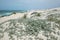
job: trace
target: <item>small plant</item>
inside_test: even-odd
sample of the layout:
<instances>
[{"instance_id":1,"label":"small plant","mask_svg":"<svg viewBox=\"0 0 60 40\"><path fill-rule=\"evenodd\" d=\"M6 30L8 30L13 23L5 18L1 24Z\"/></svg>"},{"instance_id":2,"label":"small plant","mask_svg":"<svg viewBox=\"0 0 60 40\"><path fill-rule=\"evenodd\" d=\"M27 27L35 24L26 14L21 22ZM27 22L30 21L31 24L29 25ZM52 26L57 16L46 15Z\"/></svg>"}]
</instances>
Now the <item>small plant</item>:
<instances>
[{"instance_id":1,"label":"small plant","mask_svg":"<svg viewBox=\"0 0 60 40\"><path fill-rule=\"evenodd\" d=\"M50 14L52 15L49 15L47 20L50 21L56 22L55 21L57 20L57 16L54 14Z\"/></svg>"},{"instance_id":2,"label":"small plant","mask_svg":"<svg viewBox=\"0 0 60 40\"><path fill-rule=\"evenodd\" d=\"M41 16L40 13L37 13L36 16Z\"/></svg>"},{"instance_id":3,"label":"small plant","mask_svg":"<svg viewBox=\"0 0 60 40\"><path fill-rule=\"evenodd\" d=\"M35 16L41 16L40 13L36 12L34 12L30 15L35 14Z\"/></svg>"},{"instance_id":4,"label":"small plant","mask_svg":"<svg viewBox=\"0 0 60 40\"><path fill-rule=\"evenodd\" d=\"M24 14L23 18L26 18L27 16L28 15Z\"/></svg>"},{"instance_id":5,"label":"small plant","mask_svg":"<svg viewBox=\"0 0 60 40\"><path fill-rule=\"evenodd\" d=\"M57 9L52 10L55 11L57 11Z\"/></svg>"},{"instance_id":6,"label":"small plant","mask_svg":"<svg viewBox=\"0 0 60 40\"><path fill-rule=\"evenodd\" d=\"M13 14L16 14L16 12L13 12Z\"/></svg>"},{"instance_id":7,"label":"small plant","mask_svg":"<svg viewBox=\"0 0 60 40\"><path fill-rule=\"evenodd\" d=\"M32 15L37 13L38 12L34 12L32 13L30 14Z\"/></svg>"}]
</instances>

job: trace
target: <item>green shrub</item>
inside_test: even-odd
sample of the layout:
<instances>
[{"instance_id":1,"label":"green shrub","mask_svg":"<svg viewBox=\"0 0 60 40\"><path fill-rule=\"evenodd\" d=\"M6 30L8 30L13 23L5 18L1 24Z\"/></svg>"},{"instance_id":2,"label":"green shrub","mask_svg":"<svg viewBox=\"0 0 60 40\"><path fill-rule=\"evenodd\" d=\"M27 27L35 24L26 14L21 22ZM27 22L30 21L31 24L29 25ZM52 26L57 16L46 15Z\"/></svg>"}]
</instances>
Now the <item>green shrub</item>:
<instances>
[{"instance_id":1,"label":"green shrub","mask_svg":"<svg viewBox=\"0 0 60 40\"><path fill-rule=\"evenodd\" d=\"M35 14L33 15L37 16L41 16L41 14L37 12L33 12L31 15Z\"/></svg>"},{"instance_id":2,"label":"green shrub","mask_svg":"<svg viewBox=\"0 0 60 40\"><path fill-rule=\"evenodd\" d=\"M16 14L16 12L12 12L12 14Z\"/></svg>"},{"instance_id":3,"label":"green shrub","mask_svg":"<svg viewBox=\"0 0 60 40\"><path fill-rule=\"evenodd\" d=\"M23 18L27 18L27 14L24 14Z\"/></svg>"},{"instance_id":4,"label":"green shrub","mask_svg":"<svg viewBox=\"0 0 60 40\"><path fill-rule=\"evenodd\" d=\"M41 14L39 13L37 13L36 16L41 16Z\"/></svg>"}]
</instances>

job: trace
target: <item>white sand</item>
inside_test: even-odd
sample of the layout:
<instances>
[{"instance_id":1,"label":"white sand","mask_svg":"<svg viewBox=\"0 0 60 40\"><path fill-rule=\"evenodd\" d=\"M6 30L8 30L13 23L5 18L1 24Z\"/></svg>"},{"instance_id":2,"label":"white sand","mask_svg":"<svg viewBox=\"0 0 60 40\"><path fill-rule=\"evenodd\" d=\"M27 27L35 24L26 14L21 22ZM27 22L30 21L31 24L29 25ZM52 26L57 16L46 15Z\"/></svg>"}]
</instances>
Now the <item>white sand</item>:
<instances>
[{"instance_id":1,"label":"white sand","mask_svg":"<svg viewBox=\"0 0 60 40\"><path fill-rule=\"evenodd\" d=\"M7 16L0 18L0 23L4 22L8 20L15 19L23 17L25 13L15 13L17 14L13 14L9 16Z\"/></svg>"}]
</instances>

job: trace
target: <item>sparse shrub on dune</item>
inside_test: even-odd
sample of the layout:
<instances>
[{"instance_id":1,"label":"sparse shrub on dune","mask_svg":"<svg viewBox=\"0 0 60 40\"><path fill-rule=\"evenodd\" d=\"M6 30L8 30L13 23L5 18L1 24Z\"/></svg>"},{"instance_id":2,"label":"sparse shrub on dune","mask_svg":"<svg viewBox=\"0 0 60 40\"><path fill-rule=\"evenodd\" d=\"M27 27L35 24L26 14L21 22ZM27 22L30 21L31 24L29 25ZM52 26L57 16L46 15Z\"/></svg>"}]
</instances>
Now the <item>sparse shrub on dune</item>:
<instances>
[{"instance_id":1,"label":"sparse shrub on dune","mask_svg":"<svg viewBox=\"0 0 60 40\"><path fill-rule=\"evenodd\" d=\"M30 14L32 15L37 13L38 12L34 12L32 13Z\"/></svg>"},{"instance_id":2,"label":"sparse shrub on dune","mask_svg":"<svg viewBox=\"0 0 60 40\"><path fill-rule=\"evenodd\" d=\"M51 17L50 17L46 20L51 21L56 21L58 19Z\"/></svg>"},{"instance_id":3,"label":"sparse shrub on dune","mask_svg":"<svg viewBox=\"0 0 60 40\"><path fill-rule=\"evenodd\" d=\"M56 20L56 23L60 24L60 20Z\"/></svg>"},{"instance_id":4,"label":"sparse shrub on dune","mask_svg":"<svg viewBox=\"0 0 60 40\"><path fill-rule=\"evenodd\" d=\"M57 21L59 20L60 16L60 14L56 14L58 13L54 14L51 14L47 16L47 20L56 22Z\"/></svg>"},{"instance_id":5,"label":"sparse shrub on dune","mask_svg":"<svg viewBox=\"0 0 60 40\"><path fill-rule=\"evenodd\" d=\"M12 14L16 14L16 12L12 12Z\"/></svg>"},{"instance_id":6,"label":"sparse shrub on dune","mask_svg":"<svg viewBox=\"0 0 60 40\"><path fill-rule=\"evenodd\" d=\"M37 12L34 12L30 15L41 16L41 14Z\"/></svg>"},{"instance_id":7,"label":"sparse shrub on dune","mask_svg":"<svg viewBox=\"0 0 60 40\"><path fill-rule=\"evenodd\" d=\"M27 18L27 14L24 14L23 18Z\"/></svg>"},{"instance_id":8,"label":"sparse shrub on dune","mask_svg":"<svg viewBox=\"0 0 60 40\"><path fill-rule=\"evenodd\" d=\"M57 9L52 10L55 11L57 11Z\"/></svg>"},{"instance_id":9,"label":"sparse shrub on dune","mask_svg":"<svg viewBox=\"0 0 60 40\"><path fill-rule=\"evenodd\" d=\"M37 13L36 16L41 16L41 14L39 13Z\"/></svg>"},{"instance_id":10,"label":"sparse shrub on dune","mask_svg":"<svg viewBox=\"0 0 60 40\"><path fill-rule=\"evenodd\" d=\"M0 16L3 17L5 16Z\"/></svg>"},{"instance_id":11,"label":"sparse shrub on dune","mask_svg":"<svg viewBox=\"0 0 60 40\"><path fill-rule=\"evenodd\" d=\"M3 28L0 24L0 39L4 37L4 33Z\"/></svg>"},{"instance_id":12,"label":"sparse shrub on dune","mask_svg":"<svg viewBox=\"0 0 60 40\"><path fill-rule=\"evenodd\" d=\"M41 13L39 12L34 12L30 14L32 15L31 18L40 17L41 15Z\"/></svg>"}]
</instances>

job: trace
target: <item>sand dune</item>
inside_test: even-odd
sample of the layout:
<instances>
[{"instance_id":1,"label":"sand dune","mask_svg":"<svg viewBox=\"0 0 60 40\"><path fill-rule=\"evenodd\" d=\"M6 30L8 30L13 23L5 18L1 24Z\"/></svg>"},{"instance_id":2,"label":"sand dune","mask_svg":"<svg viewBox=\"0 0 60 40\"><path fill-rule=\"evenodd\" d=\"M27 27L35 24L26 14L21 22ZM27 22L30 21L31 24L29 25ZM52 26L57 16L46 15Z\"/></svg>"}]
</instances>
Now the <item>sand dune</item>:
<instances>
[{"instance_id":1,"label":"sand dune","mask_svg":"<svg viewBox=\"0 0 60 40\"><path fill-rule=\"evenodd\" d=\"M22 13L18 13L7 16L5 16L0 18L0 40L10 40L8 39L15 40L60 40L60 8L54 8L54 9L40 10L35 10L29 11ZM8 20L9 20L9 21L8 22ZM6 22L5 23L5 21L6 21Z\"/></svg>"}]
</instances>

